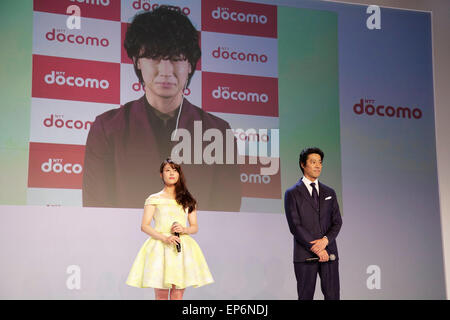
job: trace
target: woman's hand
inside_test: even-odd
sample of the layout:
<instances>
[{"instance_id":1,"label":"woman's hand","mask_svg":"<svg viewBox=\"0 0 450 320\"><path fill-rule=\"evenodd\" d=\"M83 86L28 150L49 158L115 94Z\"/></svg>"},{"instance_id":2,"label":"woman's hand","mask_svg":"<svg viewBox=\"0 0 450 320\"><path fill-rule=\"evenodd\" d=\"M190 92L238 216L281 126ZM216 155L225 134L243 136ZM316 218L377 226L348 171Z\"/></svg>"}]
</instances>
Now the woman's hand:
<instances>
[{"instance_id":1,"label":"woman's hand","mask_svg":"<svg viewBox=\"0 0 450 320\"><path fill-rule=\"evenodd\" d=\"M185 228L181 226L182 225L176 222L172 225L171 232L171 233L175 233L176 232L182 234L182 233L186 233L185 230Z\"/></svg>"},{"instance_id":2,"label":"woman's hand","mask_svg":"<svg viewBox=\"0 0 450 320\"><path fill-rule=\"evenodd\" d=\"M163 240L165 244L172 245L178 245L176 244L180 243L180 238L174 235L172 235L167 237Z\"/></svg>"}]
</instances>

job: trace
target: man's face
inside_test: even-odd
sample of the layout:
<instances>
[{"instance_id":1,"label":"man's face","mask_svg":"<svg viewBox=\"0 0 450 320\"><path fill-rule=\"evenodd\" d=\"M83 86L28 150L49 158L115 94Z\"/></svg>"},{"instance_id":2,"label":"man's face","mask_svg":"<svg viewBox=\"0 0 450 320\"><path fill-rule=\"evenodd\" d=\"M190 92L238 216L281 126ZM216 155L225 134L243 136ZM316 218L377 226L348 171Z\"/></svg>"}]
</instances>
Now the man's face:
<instances>
[{"instance_id":1,"label":"man's face","mask_svg":"<svg viewBox=\"0 0 450 320\"><path fill-rule=\"evenodd\" d=\"M305 177L309 179L310 181L314 181L320 176L322 168L322 161L320 155L316 153L311 153L313 154L309 154L306 161L306 165L302 164L301 165L302 169L303 167Z\"/></svg>"},{"instance_id":2,"label":"man's face","mask_svg":"<svg viewBox=\"0 0 450 320\"><path fill-rule=\"evenodd\" d=\"M145 86L146 93L149 93L150 98L160 98L167 99L174 98L181 94L187 82L188 76L191 71L191 66L187 59L180 57L176 57L178 58L166 59L139 58L137 66L141 71Z\"/></svg>"}]
</instances>

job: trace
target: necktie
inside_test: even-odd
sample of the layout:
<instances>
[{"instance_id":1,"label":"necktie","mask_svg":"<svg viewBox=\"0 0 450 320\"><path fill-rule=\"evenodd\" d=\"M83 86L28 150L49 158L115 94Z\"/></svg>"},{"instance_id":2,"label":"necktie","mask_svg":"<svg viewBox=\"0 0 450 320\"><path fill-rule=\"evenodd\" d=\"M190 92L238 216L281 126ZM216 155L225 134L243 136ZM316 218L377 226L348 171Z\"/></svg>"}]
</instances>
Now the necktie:
<instances>
[{"instance_id":1,"label":"necktie","mask_svg":"<svg viewBox=\"0 0 450 320\"><path fill-rule=\"evenodd\" d=\"M317 190L315 186L315 183L311 183L310 185L312 188L312 197L315 202L317 207L319 206L319 199Z\"/></svg>"}]
</instances>

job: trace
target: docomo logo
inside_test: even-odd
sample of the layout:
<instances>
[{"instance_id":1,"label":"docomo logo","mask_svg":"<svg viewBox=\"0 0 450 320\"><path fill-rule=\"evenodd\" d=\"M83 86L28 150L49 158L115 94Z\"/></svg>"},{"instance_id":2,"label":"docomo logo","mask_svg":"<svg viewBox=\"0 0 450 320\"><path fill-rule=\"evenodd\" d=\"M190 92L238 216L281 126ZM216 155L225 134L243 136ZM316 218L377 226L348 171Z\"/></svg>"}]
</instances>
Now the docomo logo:
<instances>
[{"instance_id":1,"label":"docomo logo","mask_svg":"<svg viewBox=\"0 0 450 320\"><path fill-rule=\"evenodd\" d=\"M69 174L76 173L74 174L79 174L81 173L83 168L82 168L81 164L75 164L69 163L63 164L63 160L61 159L50 159L46 162L42 163L41 168L42 171L46 173L54 172L55 173L61 173L63 172Z\"/></svg>"},{"instance_id":2,"label":"docomo logo","mask_svg":"<svg viewBox=\"0 0 450 320\"><path fill-rule=\"evenodd\" d=\"M212 95L216 100L221 98L225 100L231 99L236 101L247 102L267 103L269 99L268 95L264 93L260 94L251 92L249 93L242 91L230 91L229 87L222 87L218 86L215 90L212 91Z\"/></svg>"},{"instance_id":3,"label":"docomo logo","mask_svg":"<svg viewBox=\"0 0 450 320\"><path fill-rule=\"evenodd\" d=\"M145 91L143 86L138 82L136 82L132 84L132 90L136 92L143 91ZM191 90L188 88L186 88L183 93L185 96L189 96L191 94Z\"/></svg>"},{"instance_id":4,"label":"docomo logo","mask_svg":"<svg viewBox=\"0 0 450 320\"><path fill-rule=\"evenodd\" d=\"M85 79L81 77L77 77L71 76L65 77L65 72L57 72L53 71L49 74L45 75L44 79L47 84L53 84L55 83L60 86L64 85L80 87L93 88L97 89L100 88L105 90L109 88L109 82L106 80L102 80L87 78Z\"/></svg>"},{"instance_id":5,"label":"docomo logo","mask_svg":"<svg viewBox=\"0 0 450 320\"><path fill-rule=\"evenodd\" d=\"M255 23L266 24L267 22L267 17L264 15L259 15L250 13L234 12L229 12L230 10L229 8L217 7L217 9L213 10L212 13L212 17L217 20L218 19L236 21L236 22Z\"/></svg>"},{"instance_id":6,"label":"docomo logo","mask_svg":"<svg viewBox=\"0 0 450 320\"><path fill-rule=\"evenodd\" d=\"M240 178L241 182L244 183L255 183L262 184L260 183L268 184L272 181L271 180L270 176L264 175L255 174L251 174L241 173Z\"/></svg>"},{"instance_id":7,"label":"docomo logo","mask_svg":"<svg viewBox=\"0 0 450 320\"><path fill-rule=\"evenodd\" d=\"M64 32L67 30L57 30L54 28L52 28L52 31L47 32L45 36L47 40L51 41L55 40L62 43L66 41L73 44L77 44L91 46L97 46L108 47L110 43L108 39L104 38L91 37L89 36L85 37L82 35L76 35L72 34L66 35Z\"/></svg>"},{"instance_id":8,"label":"docomo logo","mask_svg":"<svg viewBox=\"0 0 450 320\"><path fill-rule=\"evenodd\" d=\"M242 129L230 129L233 131L234 135L238 140L243 141L247 141L254 142L252 141L263 142L269 142L269 135L266 133L257 133L256 130L251 130L245 131Z\"/></svg>"},{"instance_id":9,"label":"docomo logo","mask_svg":"<svg viewBox=\"0 0 450 320\"><path fill-rule=\"evenodd\" d=\"M47 127L49 128L54 126L58 128L63 128L63 127L71 129L80 129L89 130L93 122L91 121L72 120L72 119L67 120L61 119L64 117L61 115L51 114L51 116L47 118L44 119L43 124Z\"/></svg>"},{"instance_id":10,"label":"docomo logo","mask_svg":"<svg viewBox=\"0 0 450 320\"><path fill-rule=\"evenodd\" d=\"M109 6L110 4L110 0L69 0L72 2L82 3L94 5L98 5Z\"/></svg>"},{"instance_id":11,"label":"docomo logo","mask_svg":"<svg viewBox=\"0 0 450 320\"><path fill-rule=\"evenodd\" d=\"M161 5L157 4L151 4L150 1L141 0L137 0L132 3L132 7L136 10L140 10L142 9L145 11L150 11L155 9L159 7ZM186 16L190 14L191 10L189 8L185 7L182 8L178 6L172 6L178 11L180 11L186 15Z\"/></svg>"},{"instance_id":12,"label":"docomo logo","mask_svg":"<svg viewBox=\"0 0 450 320\"><path fill-rule=\"evenodd\" d=\"M411 119L411 115L415 119L420 119L422 116L422 111L417 108L411 109L407 107L397 107L397 108L390 106L390 105L386 107L383 105L374 106L375 100L371 99L360 99L360 103L358 103L353 106L353 110L356 114L360 115L364 113L370 116L374 115L391 117L402 118L406 118Z\"/></svg>"},{"instance_id":13,"label":"docomo logo","mask_svg":"<svg viewBox=\"0 0 450 320\"><path fill-rule=\"evenodd\" d=\"M222 58L226 60L230 59L238 61L257 62L265 63L268 61L268 57L264 54L259 55L255 53L249 53L232 51L232 52L228 51L228 48L219 46L218 48L212 51L212 56L215 58Z\"/></svg>"}]
</instances>

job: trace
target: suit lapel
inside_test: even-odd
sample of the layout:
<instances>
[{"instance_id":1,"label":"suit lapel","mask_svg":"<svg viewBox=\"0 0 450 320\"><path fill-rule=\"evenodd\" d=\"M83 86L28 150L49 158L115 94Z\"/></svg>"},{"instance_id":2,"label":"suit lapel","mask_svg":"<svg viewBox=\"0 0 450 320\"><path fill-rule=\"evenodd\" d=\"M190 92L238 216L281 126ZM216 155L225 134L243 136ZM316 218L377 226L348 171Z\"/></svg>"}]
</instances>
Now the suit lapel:
<instances>
[{"instance_id":1,"label":"suit lapel","mask_svg":"<svg viewBox=\"0 0 450 320\"><path fill-rule=\"evenodd\" d=\"M319 211L320 209L320 208L324 208L325 197L326 197L325 191L321 183L319 181Z\"/></svg>"},{"instance_id":2,"label":"suit lapel","mask_svg":"<svg viewBox=\"0 0 450 320\"><path fill-rule=\"evenodd\" d=\"M149 118L144 99L146 99L144 95L133 107L129 116L130 130L128 138L126 142L125 148L134 147L133 151L139 150L139 154L144 154L148 157L147 161L153 161L160 164L160 160L158 146Z\"/></svg>"},{"instance_id":3,"label":"suit lapel","mask_svg":"<svg viewBox=\"0 0 450 320\"><path fill-rule=\"evenodd\" d=\"M183 128L189 130L190 132L194 132L194 120L192 117L192 111L191 113L192 106L188 100L187 99L183 99L179 121L178 128Z\"/></svg>"},{"instance_id":4,"label":"suit lapel","mask_svg":"<svg viewBox=\"0 0 450 320\"><path fill-rule=\"evenodd\" d=\"M318 213L319 209L310 194L307 188L301 179L300 180L298 183L298 188L302 195L311 205Z\"/></svg>"}]
</instances>

